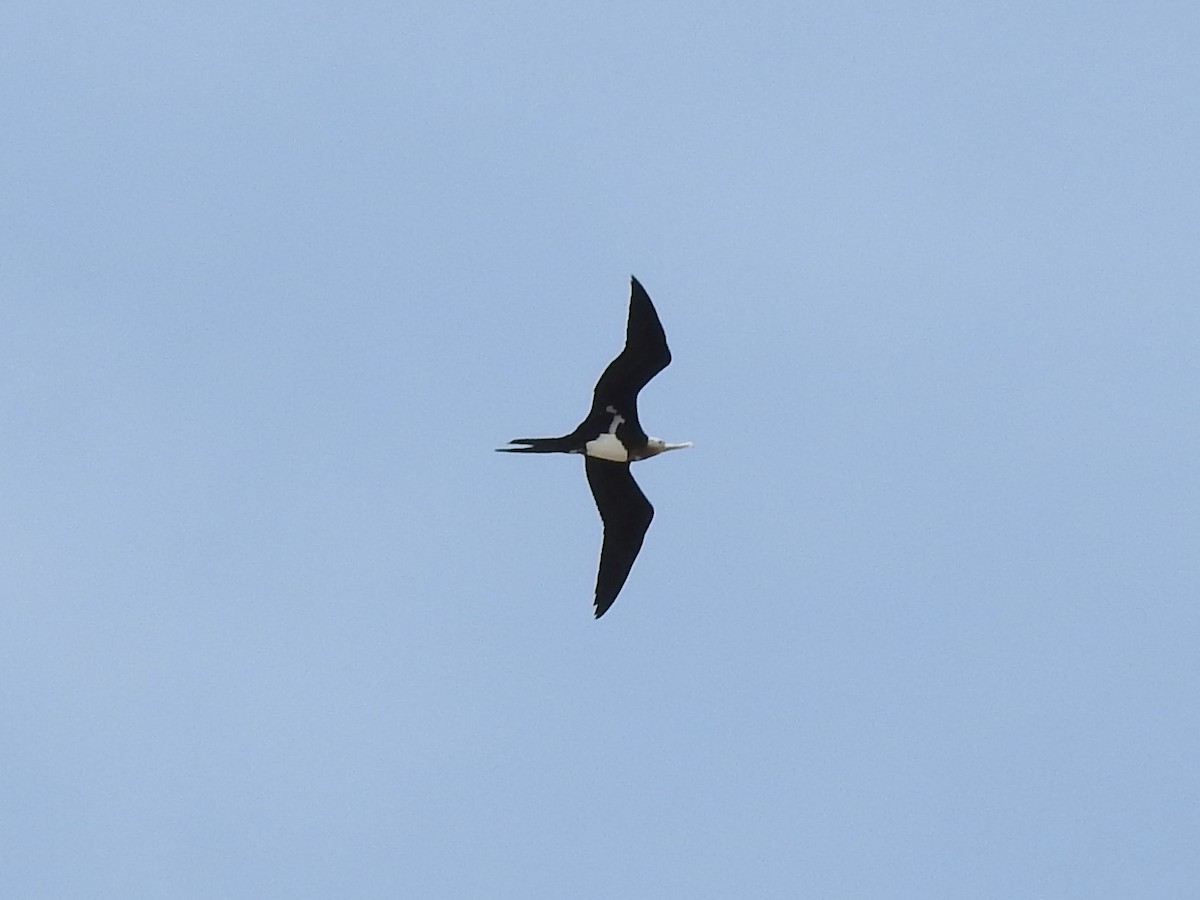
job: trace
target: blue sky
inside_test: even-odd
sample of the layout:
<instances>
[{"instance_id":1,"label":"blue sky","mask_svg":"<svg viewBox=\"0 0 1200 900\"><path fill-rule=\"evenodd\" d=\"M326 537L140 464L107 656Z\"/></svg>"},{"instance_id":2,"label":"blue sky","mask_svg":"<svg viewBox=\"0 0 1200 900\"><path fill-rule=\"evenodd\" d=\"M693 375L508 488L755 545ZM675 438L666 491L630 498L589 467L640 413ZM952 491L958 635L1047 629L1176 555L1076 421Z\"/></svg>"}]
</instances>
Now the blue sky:
<instances>
[{"instance_id":1,"label":"blue sky","mask_svg":"<svg viewBox=\"0 0 1200 900\"><path fill-rule=\"evenodd\" d=\"M0 259L0 892L6 897L1191 897L1200 894L1200 614L1198 610L1200 243L1200 13L1186 3L510 4L38 2L9 2L3 12ZM510 437L567 432L585 413L594 380L621 344L631 272L655 299L676 359L641 398L649 432L696 446L636 468L657 515L624 593L603 621L590 618L600 528L578 458L493 454Z\"/></svg>"}]
</instances>

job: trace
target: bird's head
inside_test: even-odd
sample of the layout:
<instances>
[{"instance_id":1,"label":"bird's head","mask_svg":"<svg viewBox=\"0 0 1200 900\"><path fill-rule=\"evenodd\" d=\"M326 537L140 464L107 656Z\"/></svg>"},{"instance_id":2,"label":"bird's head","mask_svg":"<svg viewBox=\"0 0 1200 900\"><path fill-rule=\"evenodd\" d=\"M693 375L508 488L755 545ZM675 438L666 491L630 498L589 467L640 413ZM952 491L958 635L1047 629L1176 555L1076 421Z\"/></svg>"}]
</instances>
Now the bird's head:
<instances>
[{"instance_id":1,"label":"bird's head","mask_svg":"<svg viewBox=\"0 0 1200 900\"><path fill-rule=\"evenodd\" d=\"M666 451L688 448L693 446L692 442L670 443L656 437L648 437L645 453L646 457L653 456Z\"/></svg>"}]
</instances>

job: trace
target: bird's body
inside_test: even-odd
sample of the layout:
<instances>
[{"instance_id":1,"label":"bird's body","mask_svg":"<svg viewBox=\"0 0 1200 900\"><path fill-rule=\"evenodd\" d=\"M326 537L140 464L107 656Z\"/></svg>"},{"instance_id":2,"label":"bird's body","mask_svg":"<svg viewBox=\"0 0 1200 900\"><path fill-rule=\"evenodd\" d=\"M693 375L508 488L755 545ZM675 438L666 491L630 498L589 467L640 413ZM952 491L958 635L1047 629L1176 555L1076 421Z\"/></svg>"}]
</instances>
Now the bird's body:
<instances>
[{"instance_id":1,"label":"bird's body","mask_svg":"<svg viewBox=\"0 0 1200 900\"><path fill-rule=\"evenodd\" d=\"M585 472L605 528L595 598L595 614L598 619L612 604L626 580L653 516L653 508L633 479L629 469L631 463L671 450L692 446L688 443L674 444L646 435L638 420L637 397L640 390L672 361L665 335L653 305L641 284L633 277L625 348L607 367L595 387L591 409L585 419L571 434L556 438L528 438L509 441L516 447L498 448L504 452L529 453L580 453L585 455Z\"/></svg>"}]
</instances>

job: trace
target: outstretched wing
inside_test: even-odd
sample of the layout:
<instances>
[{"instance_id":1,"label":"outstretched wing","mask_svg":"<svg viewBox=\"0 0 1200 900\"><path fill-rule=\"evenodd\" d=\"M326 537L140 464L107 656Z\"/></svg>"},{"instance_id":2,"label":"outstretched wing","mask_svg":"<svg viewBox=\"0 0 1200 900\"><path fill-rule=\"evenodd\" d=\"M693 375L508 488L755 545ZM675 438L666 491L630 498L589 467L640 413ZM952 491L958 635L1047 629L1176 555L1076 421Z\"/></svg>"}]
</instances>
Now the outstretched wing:
<instances>
[{"instance_id":1,"label":"outstretched wing","mask_svg":"<svg viewBox=\"0 0 1200 900\"><path fill-rule=\"evenodd\" d=\"M618 463L587 457L585 463L587 478L603 523L603 540L595 593L595 615L597 619L610 608L624 584L641 547L653 517L653 508L632 477L629 463Z\"/></svg>"},{"instance_id":2,"label":"outstretched wing","mask_svg":"<svg viewBox=\"0 0 1200 900\"><path fill-rule=\"evenodd\" d=\"M595 387L593 403L586 423L591 430L606 431L612 420L610 407L625 419L626 425L639 442L644 442L645 434L640 425L637 414L637 396L642 388L671 362L671 355L667 345L664 331L650 298L635 276L631 281L631 294L625 348L606 368Z\"/></svg>"}]
</instances>

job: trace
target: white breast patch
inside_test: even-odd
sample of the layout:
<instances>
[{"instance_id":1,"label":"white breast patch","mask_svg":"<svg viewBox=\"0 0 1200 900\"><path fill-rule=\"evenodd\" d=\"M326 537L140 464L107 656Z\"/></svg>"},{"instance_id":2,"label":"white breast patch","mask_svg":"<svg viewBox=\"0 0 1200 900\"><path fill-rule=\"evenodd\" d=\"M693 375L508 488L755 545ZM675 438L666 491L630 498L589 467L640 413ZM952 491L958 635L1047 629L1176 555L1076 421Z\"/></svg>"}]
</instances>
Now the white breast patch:
<instances>
[{"instance_id":1,"label":"white breast patch","mask_svg":"<svg viewBox=\"0 0 1200 900\"><path fill-rule=\"evenodd\" d=\"M629 461L629 456L624 446L614 433L604 433L585 444L585 452L587 456L614 462L624 463Z\"/></svg>"}]
</instances>

